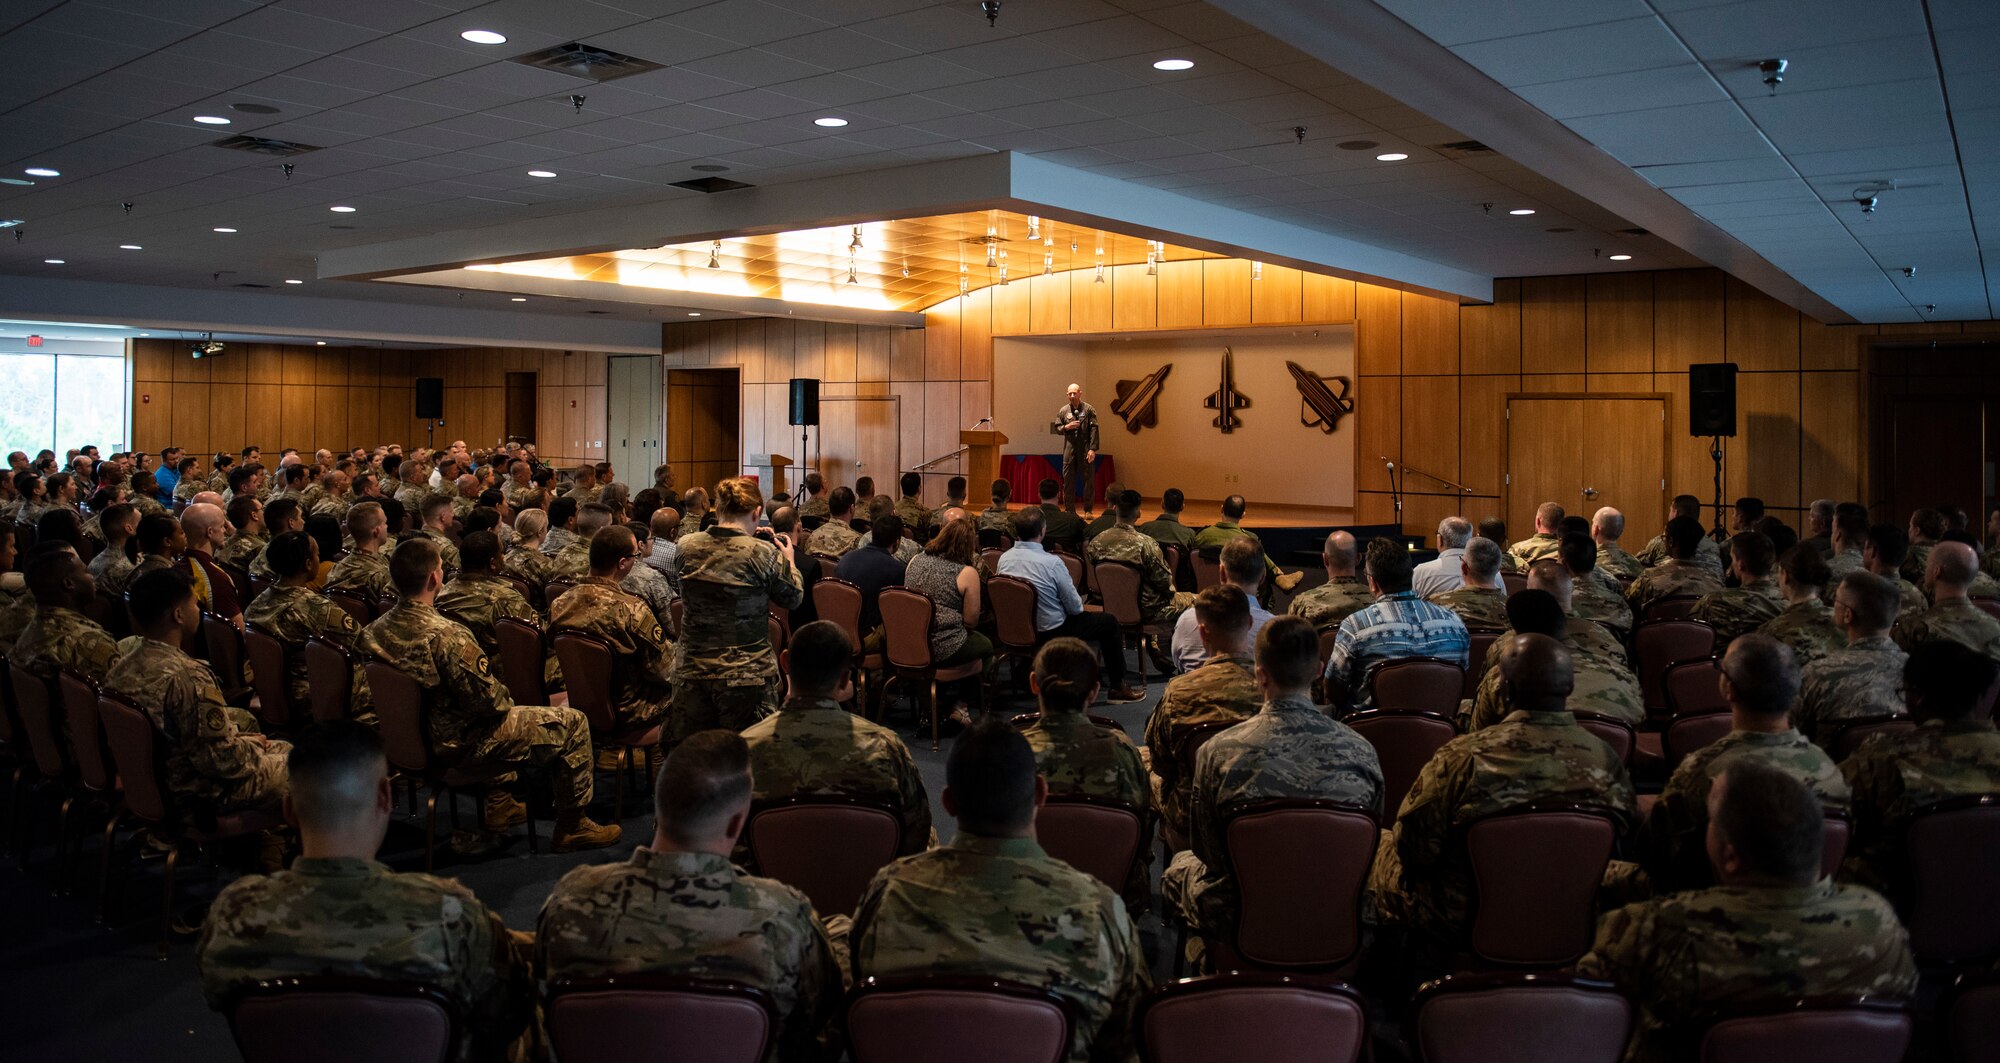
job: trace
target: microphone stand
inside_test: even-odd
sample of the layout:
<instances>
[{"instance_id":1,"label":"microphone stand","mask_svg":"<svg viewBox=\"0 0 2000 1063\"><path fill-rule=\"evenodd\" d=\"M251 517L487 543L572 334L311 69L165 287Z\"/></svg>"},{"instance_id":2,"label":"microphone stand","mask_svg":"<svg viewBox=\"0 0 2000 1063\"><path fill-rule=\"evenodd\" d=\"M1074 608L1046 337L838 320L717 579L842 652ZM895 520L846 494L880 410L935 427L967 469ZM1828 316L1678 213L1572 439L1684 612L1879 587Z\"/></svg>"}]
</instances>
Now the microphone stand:
<instances>
[{"instance_id":1,"label":"microphone stand","mask_svg":"<svg viewBox=\"0 0 2000 1063\"><path fill-rule=\"evenodd\" d=\"M1380 456L1387 469L1398 537L1402 536L1404 507L1402 481L1399 476L1396 462L1385 456Z\"/></svg>"}]
</instances>

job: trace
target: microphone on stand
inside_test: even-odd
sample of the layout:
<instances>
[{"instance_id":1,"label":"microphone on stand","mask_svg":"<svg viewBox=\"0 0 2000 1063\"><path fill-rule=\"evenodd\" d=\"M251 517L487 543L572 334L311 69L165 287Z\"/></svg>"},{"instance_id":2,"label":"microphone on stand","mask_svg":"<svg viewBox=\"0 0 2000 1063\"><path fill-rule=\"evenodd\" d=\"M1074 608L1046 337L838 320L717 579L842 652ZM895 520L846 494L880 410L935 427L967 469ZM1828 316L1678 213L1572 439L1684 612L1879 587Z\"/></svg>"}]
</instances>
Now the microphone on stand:
<instances>
[{"instance_id":1,"label":"microphone on stand","mask_svg":"<svg viewBox=\"0 0 2000 1063\"><path fill-rule=\"evenodd\" d=\"M1386 456L1380 456L1380 458L1391 471L1395 468L1395 463Z\"/></svg>"}]
</instances>

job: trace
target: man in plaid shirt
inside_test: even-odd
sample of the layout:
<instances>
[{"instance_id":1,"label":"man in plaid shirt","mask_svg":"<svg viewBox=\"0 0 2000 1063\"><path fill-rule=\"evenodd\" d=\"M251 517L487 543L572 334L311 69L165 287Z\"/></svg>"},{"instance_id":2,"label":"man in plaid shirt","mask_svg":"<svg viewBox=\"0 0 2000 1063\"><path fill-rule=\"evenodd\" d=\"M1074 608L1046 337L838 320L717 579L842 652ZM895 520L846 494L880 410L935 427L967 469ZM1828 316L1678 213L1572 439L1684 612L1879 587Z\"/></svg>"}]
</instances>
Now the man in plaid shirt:
<instances>
[{"instance_id":1,"label":"man in plaid shirt","mask_svg":"<svg viewBox=\"0 0 2000 1063\"><path fill-rule=\"evenodd\" d=\"M1434 657L1466 667L1470 641L1463 622L1453 611L1417 598L1412 591L1412 567L1407 550L1395 539L1380 536L1367 544L1365 565L1366 575L1376 601L1343 619L1324 674L1330 703L1354 712L1373 708L1369 680L1375 668L1391 660L1414 657Z\"/></svg>"}]
</instances>

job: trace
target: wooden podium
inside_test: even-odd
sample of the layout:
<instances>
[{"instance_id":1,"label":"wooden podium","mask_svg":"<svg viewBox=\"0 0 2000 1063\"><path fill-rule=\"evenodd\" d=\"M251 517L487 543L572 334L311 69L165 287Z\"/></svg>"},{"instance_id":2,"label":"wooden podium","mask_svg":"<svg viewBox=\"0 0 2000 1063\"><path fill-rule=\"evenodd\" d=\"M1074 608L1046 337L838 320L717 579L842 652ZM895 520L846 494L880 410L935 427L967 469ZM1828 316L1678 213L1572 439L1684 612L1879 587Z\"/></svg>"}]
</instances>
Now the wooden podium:
<instances>
[{"instance_id":1,"label":"wooden podium","mask_svg":"<svg viewBox=\"0 0 2000 1063\"><path fill-rule=\"evenodd\" d=\"M969 504L983 508L992 505L990 489L999 467L999 448L1010 441L1005 434L996 430L960 430L960 443L967 448L966 470Z\"/></svg>"},{"instance_id":2,"label":"wooden podium","mask_svg":"<svg viewBox=\"0 0 2000 1063\"><path fill-rule=\"evenodd\" d=\"M752 453L750 463L752 467L769 467L772 471L771 481L765 488L764 494L767 499L788 494L785 470L795 463L788 457L778 453L762 454Z\"/></svg>"}]
</instances>

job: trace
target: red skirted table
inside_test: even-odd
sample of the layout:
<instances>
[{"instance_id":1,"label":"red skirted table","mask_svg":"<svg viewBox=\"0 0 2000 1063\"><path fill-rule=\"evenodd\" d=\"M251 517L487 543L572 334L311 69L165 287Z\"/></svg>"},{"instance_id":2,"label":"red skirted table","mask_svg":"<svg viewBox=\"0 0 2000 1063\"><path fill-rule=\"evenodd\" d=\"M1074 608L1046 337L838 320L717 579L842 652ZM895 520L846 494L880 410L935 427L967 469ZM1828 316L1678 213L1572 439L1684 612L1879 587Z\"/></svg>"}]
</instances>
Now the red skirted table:
<instances>
[{"instance_id":1,"label":"red skirted table","mask_svg":"<svg viewBox=\"0 0 2000 1063\"><path fill-rule=\"evenodd\" d=\"M1001 457L1001 476L1010 482L1013 504L1033 504L1039 501L1039 484L1042 479L1061 479L1062 459L1060 454L1025 455L1007 454ZM1111 455L1099 453L1093 465L1093 495L1087 508L1097 511L1103 510L1107 485L1116 479L1114 460Z\"/></svg>"}]
</instances>

